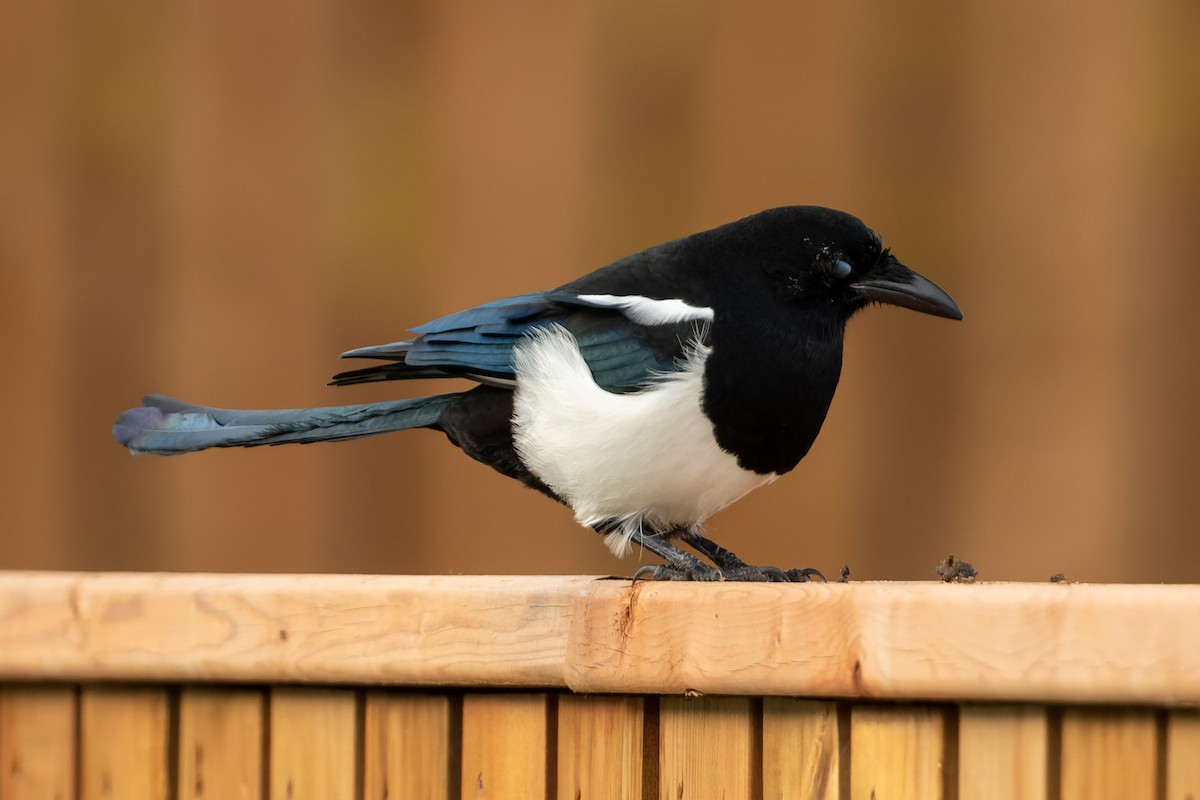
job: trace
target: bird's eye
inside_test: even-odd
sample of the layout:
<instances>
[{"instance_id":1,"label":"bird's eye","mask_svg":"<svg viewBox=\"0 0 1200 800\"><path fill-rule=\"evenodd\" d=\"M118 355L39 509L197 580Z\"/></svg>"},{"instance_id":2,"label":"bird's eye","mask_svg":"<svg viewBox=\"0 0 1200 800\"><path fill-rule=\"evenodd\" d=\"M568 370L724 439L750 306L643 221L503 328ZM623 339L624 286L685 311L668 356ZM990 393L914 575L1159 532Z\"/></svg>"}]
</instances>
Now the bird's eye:
<instances>
[{"instance_id":1,"label":"bird's eye","mask_svg":"<svg viewBox=\"0 0 1200 800\"><path fill-rule=\"evenodd\" d=\"M851 264L844 260L839 260L832 266L832 271L835 277L839 279L843 279L849 276L853 270Z\"/></svg>"}]
</instances>

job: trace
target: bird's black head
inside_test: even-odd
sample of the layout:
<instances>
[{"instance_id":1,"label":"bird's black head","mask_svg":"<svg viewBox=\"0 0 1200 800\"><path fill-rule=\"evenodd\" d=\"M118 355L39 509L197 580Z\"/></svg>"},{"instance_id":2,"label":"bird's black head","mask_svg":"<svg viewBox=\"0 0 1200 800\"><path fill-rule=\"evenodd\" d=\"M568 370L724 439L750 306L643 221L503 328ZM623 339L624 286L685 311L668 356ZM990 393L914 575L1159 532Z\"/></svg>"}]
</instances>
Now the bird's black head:
<instances>
[{"instance_id":1,"label":"bird's black head","mask_svg":"<svg viewBox=\"0 0 1200 800\"><path fill-rule=\"evenodd\" d=\"M943 317L961 320L962 314L956 303L935 284L905 267L883 246L879 236L851 214L816 206L788 206L765 211L727 226L744 255L761 267L772 290L789 303L809 307L825 307L842 313L846 319L857 310L872 302L891 304Z\"/></svg>"}]
</instances>

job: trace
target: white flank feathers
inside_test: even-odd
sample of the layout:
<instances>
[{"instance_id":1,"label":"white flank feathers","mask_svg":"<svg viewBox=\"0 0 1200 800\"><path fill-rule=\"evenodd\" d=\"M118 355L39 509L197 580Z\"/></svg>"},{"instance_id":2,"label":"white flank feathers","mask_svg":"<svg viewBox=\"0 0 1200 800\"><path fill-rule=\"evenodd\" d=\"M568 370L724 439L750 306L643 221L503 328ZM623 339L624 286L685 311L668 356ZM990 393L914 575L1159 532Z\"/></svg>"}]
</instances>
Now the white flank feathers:
<instances>
[{"instance_id":1,"label":"white flank feathers","mask_svg":"<svg viewBox=\"0 0 1200 800\"><path fill-rule=\"evenodd\" d=\"M517 382L515 393L514 434L517 450L527 466L573 508L578 523L589 527L612 519L621 522L619 529L606 537L606 543L618 556L627 550L633 533L643 524L649 532L695 527L725 506L778 476L757 474L739 467L735 457L716 445L711 423L701 409L704 364L710 350L694 342L680 371L656 377L642 390L626 394L611 393L596 385L573 336L559 325L535 332L513 351Z\"/></svg>"}]
</instances>

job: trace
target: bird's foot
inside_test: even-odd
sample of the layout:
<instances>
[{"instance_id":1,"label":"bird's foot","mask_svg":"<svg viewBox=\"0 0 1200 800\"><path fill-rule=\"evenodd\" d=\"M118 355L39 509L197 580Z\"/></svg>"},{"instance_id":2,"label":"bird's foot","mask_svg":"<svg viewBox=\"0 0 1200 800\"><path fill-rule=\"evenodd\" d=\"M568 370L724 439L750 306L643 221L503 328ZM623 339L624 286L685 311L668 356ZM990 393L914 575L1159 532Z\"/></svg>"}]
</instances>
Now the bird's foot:
<instances>
[{"instance_id":1,"label":"bird's foot","mask_svg":"<svg viewBox=\"0 0 1200 800\"><path fill-rule=\"evenodd\" d=\"M815 569L809 568L784 570L773 566L755 566L749 565L733 553L703 536L695 530L687 530L680 533L680 538L699 552L712 560L722 575L719 580L753 582L808 582L814 578L827 582L822 573Z\"/></svg>"},{"instance_id":2,"label":"bird's foot","mask_svg":"<svg viewBox=\"0 0 1200 800\"><path fill-rule=\"evenodd\" d=\"M744 564L718 568L722 575L722 580L734 582L790 582L791 580L787 572L779 568L771 566L755 566Z\"/></svg>"},{"instance_id":3,"label":"bird's foot","mask_svg":"<svg viewBox=\"0 0 1200 800\"><path fill-rule=\"evenodd\" d=\"M695 581L704 582L719 581L723 579L721 570L697 564L704 569L687 568L668 564L654 565L644 565L635 572L632 581L635 584L641 580L656 581Z\"/></svg>"},{"instance_id":4,"label":"bird's foot","mask_svg":"<svg viewBox=\"0 0 1200 800\"><path fill-rule=\"evenodd\" d=\"M640 580L663 581L686 581L709 582L721 581L736 582L808 582L816 578L825 583L825 578L818 570L809 568L785 570L771 566L734 565L726 568L707 568L703 571L664 564L642 566L633 576L634 584Z\"/></svg>"},{"instance_id":5,"label":"bird's foot","mask_svg":"<svg viewBox=\"0 0 1200 800\"><path fill-rule=\"evenodd\" d=\"M719 569L723 574L722 580L731 581L758 582L808 582L814 579L826 582L825 576L817 570L810 568L785 570L772 566L755 566L743 564Z\"/></svg>"},{"instance_id":6,"label":"bird's foot","mask_svg":"<svg viewBox=\"0 0 1200 800\"><path fill-rule=\"evenodd\" d=\"M731 552L693 530L679 531L680 538L716 565L710 566L691 554L682 551L669 544L661 535L648 535L641 531L636 532L634 539L647 549L666 560L667 564L642 566L633 577L633 583L643 580L661 581L734 582L808 582L814 579L827 582L822 573L815 569L809 568L784 570L777 567L749 565Z\"/></svg>"}]
</instances>

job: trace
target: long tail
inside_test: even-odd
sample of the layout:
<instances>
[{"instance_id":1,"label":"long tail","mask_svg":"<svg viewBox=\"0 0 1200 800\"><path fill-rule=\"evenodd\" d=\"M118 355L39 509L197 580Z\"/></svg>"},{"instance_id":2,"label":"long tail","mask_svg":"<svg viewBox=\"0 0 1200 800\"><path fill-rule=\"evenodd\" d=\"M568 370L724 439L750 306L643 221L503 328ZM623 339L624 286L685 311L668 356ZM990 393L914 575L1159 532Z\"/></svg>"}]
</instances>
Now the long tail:
<instances>
[{"instance_id":1,"label":"long tail","mask_svg":"<svg viewBox=\"0 0 1200 800\"><path fill-rule=\"evenodd\" d=\"M135 454L172 455L215 447L240 447L345 440L405 429L431 426L436 423L441 413L460 398L462 394L445 394L427 397L358 405L284 410L239 410L204 407L157 395L146 396L141 407L130 409L122 413L112 429L116 440Z\"/></svg>"}]
</instances>

